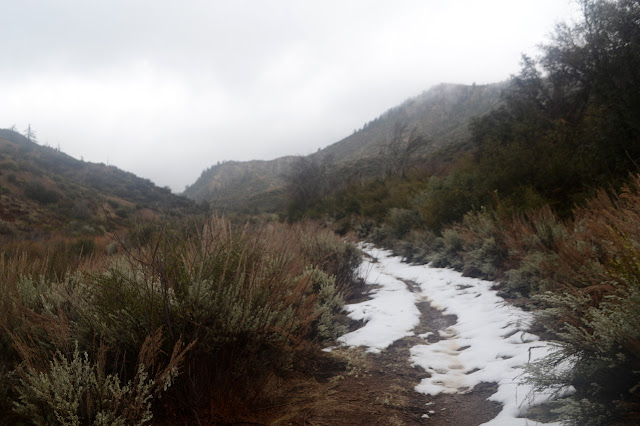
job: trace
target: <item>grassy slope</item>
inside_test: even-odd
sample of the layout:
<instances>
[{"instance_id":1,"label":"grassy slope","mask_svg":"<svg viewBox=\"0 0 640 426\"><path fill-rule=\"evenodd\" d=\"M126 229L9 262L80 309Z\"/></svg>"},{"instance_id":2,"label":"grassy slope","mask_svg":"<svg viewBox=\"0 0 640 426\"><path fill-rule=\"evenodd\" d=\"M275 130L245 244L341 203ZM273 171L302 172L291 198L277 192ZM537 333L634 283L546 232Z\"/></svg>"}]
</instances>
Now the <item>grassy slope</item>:
<instances>
[{"instance_id":1,"label":"grassy slope","mask_svg":"<svg viewBox=\"0 0 640 426\"><path fill-rule=\"evenodd\" d=\"M465 86L467 85L442 84L435 86L419 95L404 102L400 105L387 111L352 135L312 155L320 158L333 157L338 164L350 163L367 158L378 157L383 149L389 143L395 123L404 123L410 128L415 128L431 142L424 147L421 154L428 154L448 146L456 145L466 142L469 135L468 124L471 118L482 115L492 109L499 101L499 95L505 84L498 84Z\"/></svg>"},{"instance_id":2,"label":"grassy slope","mask_svg":"<svg viewBox=\"0 0 640 426\"><path fill-rule=\"evenodd\" d=\"M329 166L329 173L338 176L341 180L379 175L382 168L384 149L389 143L396 123L405 124L409 130L414 128L429 142L413 155L422 158L439 150L463 145L469 137L468 124L471 118L486 113L498 103L503 84L472 86L441 84L387 111L350 136L308 157L312 161L326 162ZM286 177L291 171L296 157L283 157L271 161L227 162L214 166L203 172L199 179L185 190L184 195L192 199L214 202L220 209L237 210L251 213L282 210L286 202L285 193ZM357 170L357 176L352 175Z\"/></svg>"},{"instance_id":3,"label":"grassy slope","mask_svg":"<svg viewBox=\"0 0 640 426\"><path fill-rule=\"evenodd\" d=\"M183 195L198 201L205 200L222 209L239 210L254 205L260 210L274 210L283 199L282 190L285 184L285 177L296 157L283 157L269 161L255 161L243 162L229 161L214 166L202 172L200 178L186 189Z\"/></svg>"},{"instance_id":4,"label":"grassy slope","mask_svg":"<svg viewBox=\"0 0 640 426\"><path fill-rule=\"evenodd\" d=\"M172 194L167 188L159 188L150 181L111 166L80 161L49 147L41 146L10 130L0 130L0 232L6 236L58 231L68 233L95 232L95 225L105 225L107 215L118 223L137 212L148 216L162 211L192 209L193 203L185 198Z\"/></svg>"}]
</instances>

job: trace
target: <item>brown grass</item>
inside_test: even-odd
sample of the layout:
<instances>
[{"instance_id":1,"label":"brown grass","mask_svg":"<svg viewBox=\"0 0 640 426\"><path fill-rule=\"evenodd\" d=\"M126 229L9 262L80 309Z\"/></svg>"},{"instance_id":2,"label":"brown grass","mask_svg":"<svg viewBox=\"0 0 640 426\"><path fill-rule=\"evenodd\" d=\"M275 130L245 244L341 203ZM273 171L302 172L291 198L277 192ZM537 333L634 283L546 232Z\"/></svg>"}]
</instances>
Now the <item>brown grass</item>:
<instances>
[{"instance_id":1,"label":"brown grass","mask_svg":"<svg viewBox=\"0 0 640 426\"><path fill-rule=\"evenodd\" d=\"M20 363L30 372L46 372L58 354L70 360L76 344L81 354L87 352L101 371L117 375L124 383L139 376L138 366L143 365L158 384L170 376L176 381L156 408L157 414L207 423L239 418L261 399L269 396L278 380L289 376L301 360L317 349L315 326L320 313L315 267L337 277L340 288L346 292L355 279L354 270L360 260L354 249L329 231L309 223L294 226L279 224L233 226L225 219L213 217L203 222L176 223L168 219L147 223L123 236L112 236L119 245L118 254L107 255L105 248L111 242L104 237L91 239L91 253L83 252L78 240L60 237L46 242L13 242L6 245L0 260L0 326L0 342L7 349L0 357L0 367L12 369ZM174 377L176 365L182 365L180 377Z\"/></svg>"}]
</instances>

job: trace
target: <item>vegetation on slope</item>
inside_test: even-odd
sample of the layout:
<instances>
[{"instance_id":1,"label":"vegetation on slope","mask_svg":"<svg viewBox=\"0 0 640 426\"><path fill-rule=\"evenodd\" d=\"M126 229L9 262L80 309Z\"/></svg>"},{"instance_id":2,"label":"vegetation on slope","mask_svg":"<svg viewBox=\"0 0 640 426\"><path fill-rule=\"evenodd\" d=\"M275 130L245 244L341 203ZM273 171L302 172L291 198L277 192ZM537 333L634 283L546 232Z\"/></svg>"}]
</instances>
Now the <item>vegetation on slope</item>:
<instances>
[{"instance_id":1,"label":"vegetation on slope","mask_svg":"<svg viewBox=\"0 0 640 426\"><path fill-rule=\"evenodd\" d=\"M252 410L275 379L287 374L320 345L328 343L345 331L337 316L356 278L355 271L359 263L359 251L330 232L309 224L235 227L222 218L179 222L168 219L150 222L130 233L126 240L118 239L118 250L113 255L98 254L90 258L69 257L65 265L52 266L53 259L28 249L0 255L0 417L16 422L30 421L39 424L145 424L156 414L184 423L209 423L252 416Z\"/></svg>"},{"instance_id":2,"label":"vegetation on slope","mask_svg":"<svg viewBox=\"0 0 640 426\"><path fill-rule=\"evenodd\" d=\"M352 294L359 254L355 246L312 224L290 226L275 224L234 225L217 217L203 218L203 207L114 167L78 161L50 147L42 146L11 130L0 130L0 417L3 422L29 424L145 424L159 417L177 421L210 423L254 416L249 409L269 397L274 382L298 370L324 346L346 331L341 314L345 298Z\"/></svg>"},{"instance_id":3,"label":"vegetation on slope","mask_svg":"<svg viewBox=\"0 0 640 426\"><path fill-rule=\"evenodd\" d=\"M283 157L269 161L257 161L241 162L231 161L219 163L203 171L197 181L186 187L183 195L201 203L207 203L219 210L252 213L278 211L286 197L283 190L285 178L296 157Z\"/></svg>"},{"instance_id":4,"label":"vegetation on slope","mask_svg":"<svg viewBox=\"0 0 640 426\"><path fill-rule=\"evenodd\" d=\"M140 216L193 211L194 203L185 198L172 194L168 188L159 188L151 182L114 167L77 160L53 148L40 145L13 130L0 130L0 234L6 237L33 237L58 233L79 236L101 236L105 230L124 225L128 220Z\"/></svg>"},{"instance_id":5,"label":"vegetation on slope","mask_svg":"<svg viewBox=\"0 0 640 426\"><path fill-rule=\"evenodd\" d=\"M560 24L538 59L524 57L522 70L503 91L502 102L491 112L473 120L466 151L441 151L435 158L450 159L436 167L431 162L401 170L393 168L374 180L353 180L348 186L322 192L311 200L296 196L300 180L292 181L289 216L324 218L340 231L355 230L359 235L391 247L410 261L453 267L469 275L499 280L503 295L525 305L544 309L548 327L560 345L558 353L533 370L531 379L541 387L559 389L571 384L576 394L559 400L557 410L562 419L571 424L598 424L639 418L640 414L638 333L640 317L636 302L639 241L637 237L639 188L637 174L640 157L640 4L631 0L582 0L583 20L575 25ZM410 146L412 132L405 132L400 139L405 150Z\"/></svg>"},{"instance_id":6,"label":"vegetation on slope","mask_svg":"<svg viewBox=\"0 0 640 426\"><path fill-rule=\"evenodd\" d=\"M284 217L324 219L342 233L351 231L392 248L408 260L456 268L470 275L497 280L503 295L526 307L542 309L541 320L558 343L558 352L532 368L528 379L541 388L576 391L554 403L559 417L572 425L635 421L640 415L639 253L640 177L634 177L640 157L640 6L636 0L581 0L585 18L574 26L560 25L539 59L524 58L522 72L513 78L493 110L476 118L470 126L454 122L442 131L443 144L433 144L433 135L416 124L386 120L385 140L372 137L363 144L333 146L342 159L353 146L355 157L341 166L329 155L315 155L290 164L287 206L271 202ZM355 248L329 232L306 225L289 226L273 224L238 228L223 220L211 218L199 223L152 222L151 226L135 229L109 249L86 257L86 250L62 239L54 249L41 241L13 242L3 247L0 286L0 410L16 419L47 422L144 423L156 412L187 420L223 421L249 409L273 381L297 366L312 345L333 339L344 329L336 315L352 285L358 258ZM58 171L41 148L5 135L2 161L3 219L31 209L46 218L70 217L58 211L66 200L92 200L102 181L76 162ZM124 183L88 206L118 209L128 186ZM264 202L265 176L240 176L236 190L258 185L251 202ZM129 192L143 205L149 191ZM35 153L24 165L13 155ZM12 206L19 194L31 208ZM241 209L261 211L259 204L235 206ZM375 122L361 130L373 132L381 123Z\"/></svg>"},{"instance_id":7,"label":"vegetation on slope","mask_svg":"<svg viewBox=\"0 0 640 426\"><path fill-rule=\"evenodd\" d=\"M413 130L427 139L428 143L423 144L417 154L430 154L439 149L449 146L457 146L466 142L469 135L468 123L471 118L482 115L496 106L500 100L499 95L505 83L483 85L473 85L441 84L433 87L419 95L410 99L395 107L390 109L366 124L352 135L309 156L320 160L329 158L333 162L339 165L351 164L366 158L376 158L386 153L389 144L398 132L397 126L399 122L404 128Z\"/></svg>"},{"instance_id":8,"label":"vegetation on slope","mask_svg":"<svg viewBox=\"0 0 640 426\"><path fill-rule=\"evenodd\" d=\"M504 84L478 85L467 86L463 85L441 84L387 111L344 139L308 156L300 157L284 157L269 161L222 162L205 170L195 183L185 188L184 195L199 202L206 201L222 210L252 214L261 213L281 213L287 209L287 188L289 182L297 181L306 168L323 169L323 175L311 177L322 181L327 188L342 188L350 182L384 176L388 168L399 166L404 169L413 163L424 162L434 151L460 147L468 142L470 117L486 113L499 102L499 93ZM413 137L409 159L404 139ZM314 193L314 199L326 193ZM302 187L309 182L301 181Z\"/></svg>"}]
</instances>

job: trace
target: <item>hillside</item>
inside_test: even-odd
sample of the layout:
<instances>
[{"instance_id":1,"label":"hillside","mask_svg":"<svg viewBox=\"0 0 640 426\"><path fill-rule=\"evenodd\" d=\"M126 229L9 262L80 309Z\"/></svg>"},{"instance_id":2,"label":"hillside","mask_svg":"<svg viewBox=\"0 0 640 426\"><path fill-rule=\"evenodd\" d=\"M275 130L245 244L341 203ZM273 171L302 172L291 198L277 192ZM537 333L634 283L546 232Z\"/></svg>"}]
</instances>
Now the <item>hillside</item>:
<instances>
[{"instance_id":1,"label":"hillside","mask_svg":"<svg viewBox=\"0 0 640 426\"><path fill-rule=\"evenodd\" d=\"M469 136L468 124L471 118L485 114L497 105L502 90L506 87L505 83L485 85L466 85L442 84L435 86L415 97L407 100L400 105L390 109L364 126L360 130L338 142L310 156L322 158L332 157L336 163L350 163L366 158L379 157L394 135L394 127L398 124L404 125L408 130L415 129L417 133L425 137L430 142L422 147L421 154L427 154L446 147L466 142Z\"/></svg>"},{"instance_id":2,"label":"hillside","mask_svg":"<svg viewBox=\"0 0 640 426\"><path fill-rule=\"evenodd\" d=\"M385 161L389 155L387 151L397 133L396 128L401 127L405 131L400 135L401 145L406 144L409 132L418 135L425 141L412 153L413 157L421 158L442 149L464 145L469 139L469 123L472 118L485 114L498 104L504 83L487 85L463 85L441 84L387 111L367 124L353 134L305 158L309 161L326 165L327 172L344 180L350 179L355 170L360 178L374 177L382 173ZM286 178L294 172L293 166L300 157L283 157L271 161L227 162L216 165L204 171L195 183L186 188L183 195L197 201L207 200L223 211L227 209L252 213L262 211L275 211L283 208L286 202L285 195Z\"/></svg>"},{"instance_id":3,"label":"hillside","mask_svg":"<svg viewBox=\"0 0 640 426\"><path fill-rule=\"evenodd\" d=\"M171 193L169 189L158 187L150 181L121 170L116 167L81 161L50 147L40 145L13 131L0 129L0 234L10 236L57 232L71 234L99 232L98 228L122 223L127 219L136 215L148 217L163 212L191 209L194 204L185 198Z\"/></svg>"},{"instance_id":4,"label":"hillside","mask_svg":"<svg viewBox=\"0 0 640 426\"><path fill-rule=\"evenodd\" d=\"M195 203L113 167L84 163L7 130L0 135L0 424L355 424L553 425L640 425L640 0L578 0L584 17L578 22L559 24L538 58L523 57L521 71L506 84L486 86L440 85L384 113L348 138L307 157L285 157L272 161L226 162L210 168L186 191L221 212L280 212L260 217L182 214L142 223L137 218L189 210ZM116 242L105 243L104 231L128 225Z\"/></svg>"},{"instance_id":5,"label":"hillside","mask_svg":"<svg viewBox=\"0 0 640 426\"><path fill-rule=\"evenodd\" d=\"M499 106L471 123L468 150L438 172L392 174L376 179L353 181L345 188L331 188L309 202L310 191L300 191L289 218L320 218L342 234L353 230L359 237L389 248L408 262L456 269L465 275L497 281L498 295L537 312L540 322L534 325L553 339L555 348L543 359L530 363L525 382L535 385L535 393L551 392L564 396L540 410L538 420L580 425L638 424L640 417L640 262L640 62L640 4L636 1L582 0L583 22L559 25L538 58L523 57L522 69L504 90ZM546 418L545 409L557 417Z\"/></svg>"},{"instance_id":6,"label":"hillside","mask_svg":"<svg viewBox=\"0 0 640 426\"><path fill-rule=\"evenodd\" d=\"M260 206L260 210L274 210L282 200L287 175L297 157L290 156L268 161L253 161L243 162L231 161L220 163L204 171L195 183L186 188L183 194L187 197L199 201L207 201L215 208L222 210L239 210L251 205Z\"/></svg>"}]
</instances>

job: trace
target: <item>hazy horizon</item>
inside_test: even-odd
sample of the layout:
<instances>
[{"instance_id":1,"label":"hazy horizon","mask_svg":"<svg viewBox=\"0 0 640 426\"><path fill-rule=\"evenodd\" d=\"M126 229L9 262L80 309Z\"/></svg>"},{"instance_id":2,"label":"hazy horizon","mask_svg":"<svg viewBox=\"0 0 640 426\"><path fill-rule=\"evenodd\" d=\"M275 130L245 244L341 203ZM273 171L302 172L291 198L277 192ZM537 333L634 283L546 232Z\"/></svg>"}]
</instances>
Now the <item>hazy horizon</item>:
<instances>
[{"instance_id":1,"label":"hazy horizon","mask_svg":"<svg viewBox=\"0 0 640 426\"><path fill-rule=\"evenodd\" d=\"M394 2L374 1L273 1L212 2L192 0L179 3L147 0L130 3L120 0L92 2L35 0L5 4L7 20L0 33L7 42L0 46L0 52L10 60L0 65L0 92L5 102L0 103L0 128L15 126L22 132L30 123L40 143L59 147L67 154L93 162L108 163L181 193L205 169L223 160L267 160L287 155L305 155L338 141L388 109L440 83L486 84L504 81L519 70L521 54L536 55L536 46L546 41L555 24L575 17L577 5L570 0L493 0L480 3L469 0L442 3L411 0Z\"/></svg>"}]
</instances>

